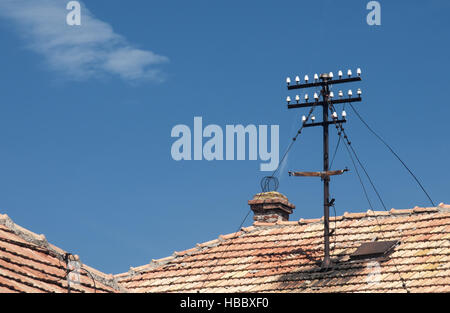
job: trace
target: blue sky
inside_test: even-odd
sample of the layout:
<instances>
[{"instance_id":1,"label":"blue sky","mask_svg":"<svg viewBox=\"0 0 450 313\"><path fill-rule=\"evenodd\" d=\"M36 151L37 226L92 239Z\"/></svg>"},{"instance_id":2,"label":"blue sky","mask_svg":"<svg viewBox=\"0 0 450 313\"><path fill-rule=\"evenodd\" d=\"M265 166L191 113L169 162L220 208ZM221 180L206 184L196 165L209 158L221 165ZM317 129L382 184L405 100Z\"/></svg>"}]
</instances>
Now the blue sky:
<instances>
[{"instance_id":1,"label":"blue sky","mask_svg":"<svg viewBox=\"0 0 450 313\"><path fill-rule=\"evenodd\" d=\"M287 110L284 98L295 93L286 91L285 78L289 76L362 68L363 82L345 88L362 88L364 101L357 104L360 113L395 149L421 180L436 203L450 202L447 182L450 172L447 161L450 148L447 123L450 110L448 98L450 45L448 40L450 3L446 1L381 1L382 26L367 26L367 1L127 1L83 1L82 25L75 29L65 25L66 0L2 1L0 6L0 40L2 44L0 63L0 212L8 214L15 222L37 233L44 233L50 242L81 256L82 261L107 273L119 273L172 253L236 230L248 210L247 200L260 190L259 181L267 173L259 172L260 161L174 161L171 157L171 128L178 124L193 126L194 116L202 116L204 124L280 125L280 155L284 151L299 125L302 110ZM390 209L429 205L427 198L396 159L370 133L348 109L348 135ZM280 179L280 190L297 206L292 219L319 217L323 215L321 180L288 177L287 170L320 170L322 163L321 129L306 129L290 153ZM338 213L365 211L369 208L353 171L332 180L331 186ZM336 159L336 168L352 167L346 151L341 148ZM378 210L382 208L371 191L371 199ZM336 143L336 134L332 132L331 151ZM245 224L251 224L251 214Z\"/></svg>"}]
</instances>

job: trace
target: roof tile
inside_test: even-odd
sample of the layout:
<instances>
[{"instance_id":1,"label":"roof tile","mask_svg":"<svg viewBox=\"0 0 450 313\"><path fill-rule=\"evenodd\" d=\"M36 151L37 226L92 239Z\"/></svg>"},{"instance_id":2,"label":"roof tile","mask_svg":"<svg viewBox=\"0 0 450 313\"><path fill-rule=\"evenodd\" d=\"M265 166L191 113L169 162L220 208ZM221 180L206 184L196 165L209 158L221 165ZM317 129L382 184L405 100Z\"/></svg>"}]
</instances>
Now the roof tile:
<instances>
[{"instance_id":1,"label":"roof tile","mask_svg":"<svg viewBox=\"0 0 450 313\"><path fill-rule=\"evenodd\" d=\"M330 272L320 272L320 263L323 252L323 219L302 219L292 222L264 223L256 222L248 228L242 228L241 232L220 236L220 241L199 245L203 249L191 255L177 254L175 262L182 262L203 271L202 275L187 274L182 268L176 268L170 271L170 275L179 278L170 282L171 286L162 278L169 274L164 268L158 267L150 270L160 276L143 276L139 274L126 279L136 284L129 286L132 292L142 290L139 286L152 286L146 288L145 292L166 291L234 291L257 292L261 291L278 292L286 291L293 292L404 292L401 281L402 278L412 291L450 284L450 274L447 266L450 256L450 245L448 244L450 212L439 211L435 208L415 208L411 210L393 210L386 212L346 213L342 216L336 218L336 230L331 239L332 245L332 257L335 261L335 269ZM348 257L361 243L374 240L399 240L400 244L386 259L376 261L378 265L368 268L365 262L353 261ZM367 275L377 275L379 269L381 280L377 283L371 283ZM334 218L331 225L334 229ZM125 282L124 276L119 277Z\"/></svg>"},{"instance_id":2,"label":"roof tile","mask_svg":"<svg viewBox=\"0 0 450 313\"><path fill-rule=\"evenodd\" d=\"M0 284L1 290L11 292L56 292L61 293L68 292L68 288L66 276L66 270L67 266L65 261L66 251L48 243L44 235L38 235L16 224L5 214L0 214ZM114 292L120 289L114 277L106 275L85 265L82 265L79 283L74 285L70 288L72 292ZM92 280L95 279L95 288ZM72 256L77 260L78 256Z\"/></svg>"}]
</instances>

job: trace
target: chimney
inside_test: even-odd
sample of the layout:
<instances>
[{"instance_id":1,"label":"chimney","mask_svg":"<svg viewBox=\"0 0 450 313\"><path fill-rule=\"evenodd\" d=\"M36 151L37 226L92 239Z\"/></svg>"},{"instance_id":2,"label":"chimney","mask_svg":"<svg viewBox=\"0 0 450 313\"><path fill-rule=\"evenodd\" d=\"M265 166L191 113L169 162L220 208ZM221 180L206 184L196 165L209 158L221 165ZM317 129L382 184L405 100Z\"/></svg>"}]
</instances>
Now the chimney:
<instances>
[{"instance_id":1,"label":"chimney","mask_svg":"<svg viewBox=\"0 0 450 313\"><path fill-rule=\"evenodd\" d=\"M265 192L256 194L253 199L248 201L251 209L254 213L254 221L261 222L273 223L279 221L289 221L289 215L292 214L294 208L296 207L288 201L287 197L278 192L272 191L270 192Z\"/></svg>"}]
</instances>

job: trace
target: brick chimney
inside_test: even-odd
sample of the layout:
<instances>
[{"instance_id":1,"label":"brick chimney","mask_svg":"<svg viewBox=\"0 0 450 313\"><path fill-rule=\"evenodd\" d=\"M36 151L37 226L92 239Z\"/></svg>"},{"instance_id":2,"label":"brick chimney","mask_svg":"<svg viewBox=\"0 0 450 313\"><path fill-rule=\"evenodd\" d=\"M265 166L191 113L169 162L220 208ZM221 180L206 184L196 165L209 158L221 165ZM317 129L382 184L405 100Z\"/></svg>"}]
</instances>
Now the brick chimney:
<instances>
[{"instance_id":1,"label":"brick chimney","mask_svg":"<svg viewBox=\"0 0 450 313\"><path fill-rule=\"evenodd\" d=\"M260 193L256 194L253 199L248 201L250 207L254 213L254 221L260 222L264 222L273 223L279 221L289 221L289 215L292 214L294 208L296 207L288 201L287 197L282 194L278 192L270 191L272 192L268 192Z\"/></svg>"}]
</instances>

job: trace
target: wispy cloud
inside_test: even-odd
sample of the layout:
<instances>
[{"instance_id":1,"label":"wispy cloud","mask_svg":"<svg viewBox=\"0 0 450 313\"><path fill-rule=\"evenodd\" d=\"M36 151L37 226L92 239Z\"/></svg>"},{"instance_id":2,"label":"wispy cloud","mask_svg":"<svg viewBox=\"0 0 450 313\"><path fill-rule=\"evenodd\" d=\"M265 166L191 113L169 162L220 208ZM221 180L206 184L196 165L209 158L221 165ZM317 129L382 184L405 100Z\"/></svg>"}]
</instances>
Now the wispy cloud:
<instances>
[{"instance_id":1,"label":"wispy cloud","mask_svg":"<svg viewBox=\"0 0 450 313\"><path fill-rule=\"evenodd\" d=\"M168 61L168 58L147 50L142 50L132 46L123 36L115 33L110 25L94 17L84 5L82 9L82 26L70 26L66 24L66 17L69 12L65 9L68 1L60 0L0 0L0 16L11 20L27 43L27 47L42 55L51 69L64 73L75 79L83 79L107 74L118 75L125 80L140 80L144 79L161 80L162 74L157 66Z\"/></svg>"}]
</instances>

